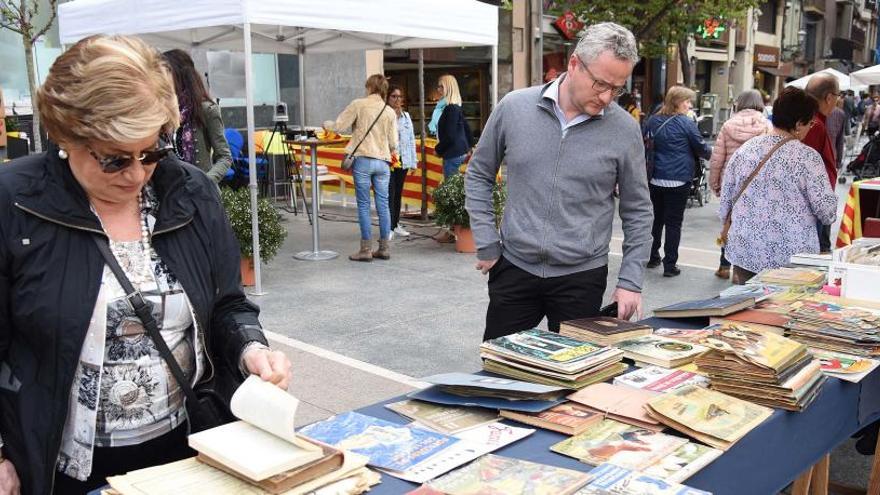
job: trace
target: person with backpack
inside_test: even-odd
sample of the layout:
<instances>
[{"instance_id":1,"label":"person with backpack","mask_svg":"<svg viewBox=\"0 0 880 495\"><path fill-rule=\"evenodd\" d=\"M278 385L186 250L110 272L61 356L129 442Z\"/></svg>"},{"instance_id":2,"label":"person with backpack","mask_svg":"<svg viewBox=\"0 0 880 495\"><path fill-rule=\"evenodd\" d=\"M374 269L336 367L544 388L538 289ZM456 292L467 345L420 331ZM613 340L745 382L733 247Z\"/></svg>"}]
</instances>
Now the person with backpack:
<instances>
[{"instance_id":1,"label":"person with backpack","mask_svg":"<svg viewBox=\"0 0 880 495\"><path fill-rule=\"evenodd\" d=\"M694 176L696 157L710 158L711 150L703 139L694 121L686 116L692 107L692 101L695 97L694 91L682 86L674 86L668 90L661 110L650 118L645 126L645 141L648 165L650 195L653 206L654 216L652 232L653 240L650 257L647 267L652 268L664 265L663 277L673 277L681 274L677 264L683 217L691 182ZM659 252L663 243L665 257L661 259ZM665 228L665 243L660 242Z\"/></svg>"}]
</instances>

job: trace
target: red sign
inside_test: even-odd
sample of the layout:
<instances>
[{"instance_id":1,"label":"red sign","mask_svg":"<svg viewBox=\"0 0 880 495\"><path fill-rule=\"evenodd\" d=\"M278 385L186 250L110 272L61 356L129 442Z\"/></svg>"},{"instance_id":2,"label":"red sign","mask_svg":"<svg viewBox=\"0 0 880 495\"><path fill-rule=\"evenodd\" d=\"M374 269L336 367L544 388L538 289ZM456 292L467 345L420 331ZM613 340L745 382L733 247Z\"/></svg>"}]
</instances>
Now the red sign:
<instances>
[{"instance_id":1,"label":"red sign","mask_svg":"<svg viewBox=\"0 0 880 495\"><path fill-rule=\"evenodd\" d=\"M577 34L582 30L584 26L571 11L568 11L558 17L553 24L563 37L569 40L576 38Z\"/></svg>"}]
</instances>

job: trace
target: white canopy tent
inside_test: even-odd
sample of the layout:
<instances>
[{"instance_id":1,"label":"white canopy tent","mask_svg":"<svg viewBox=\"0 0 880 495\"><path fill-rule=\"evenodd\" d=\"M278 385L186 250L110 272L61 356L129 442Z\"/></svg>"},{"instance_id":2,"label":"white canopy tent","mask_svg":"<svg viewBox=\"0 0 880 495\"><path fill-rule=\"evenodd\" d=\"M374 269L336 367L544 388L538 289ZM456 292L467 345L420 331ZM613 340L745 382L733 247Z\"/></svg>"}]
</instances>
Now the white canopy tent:
<instances>
[{"instance_id":1,"label":"white canopy tent","mask_svg":"<svg viewBox=\"0 0 880 495\"><path fill-rule=\"evenodd\" d=\"M262 294L257 215L257 190L255 166L252 53L287 53L300 55L300 122L305 123L304 75L304 54L373 49L402 49L488 45L493 47L491 97L493 106L497 100L497 48L498 18L497 7L474 0L446 0L439 2L426 0L75 0L58 5L58 22L61 42L68 45L93 34L136 34L155 46L166 48L194 48L245 51L246 116L248 132L255 277L255 294Z\"/></svg>"},{"instance_id":2,"label":"white canopy tent","mask_svg":"<svg viewBox=\"0 0 880 495\"><path fill-rule=\"evenodd\" d=\"M851 80L855 83L867 86L870 85L880 84L880 65L875 65L854 72L850 74Z\"/></svg>"},{"instance_id":3,"label":"white canopy tent","mask_svg":"<svg viewBox=\"0 0 880 495\"><path fill-rule=\"evenodd\" d=\"M827 68L800 78L785 85L788 86L793 86L801 89L805 88L810 78L817 74L827 73L832 75L838 79L839 87L841 91L851 90L856 91L867 89L867 86L862 85L855 81L851 81L850 76L843 73L832 68Z\"/></svg>"}]
</instances>

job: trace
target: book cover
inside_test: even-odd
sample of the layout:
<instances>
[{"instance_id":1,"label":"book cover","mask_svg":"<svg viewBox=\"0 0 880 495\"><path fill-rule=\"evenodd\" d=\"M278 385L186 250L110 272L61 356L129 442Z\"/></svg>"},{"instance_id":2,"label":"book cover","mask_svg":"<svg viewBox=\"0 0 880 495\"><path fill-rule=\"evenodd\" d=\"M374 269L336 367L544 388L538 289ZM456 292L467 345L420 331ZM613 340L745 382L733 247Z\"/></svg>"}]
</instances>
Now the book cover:
<instances>
[{"instance_id":1,"label":"book cover","mask_svg":"<svg viewBox=\"0 0 880 495\"><path fill-rule=\"evenodd\" d=\"M588 473L488 454L463 467L438 478L428 483L429 486L448 495L522 494L537 495L571 495L590 480Z\"/></svg>"},{"instance_id":2,"label":"book cover","mask_svg":"<svg viewBox=\"0 0 880 495\"><path fill-rule=\"evenodd\" d=\"M651 327L646 325L632 322L612 317L599 316L601 317L591 317L561 322L560 326L572 327L578 330L585 331L605 336L615 335L616 334L637 331L650 331Z\"/></svg>"},{"instance_id":3,"label":"book cover","mask_svg":"<svg viewBox=\"0 0 880 495\"><path fill-rule=\"evenodd\" d=\"M574 393L568 396L569 400L577 402L604 413L613 418L623 422L651 429L663 429L661 428L651 428L659 425L658 421L647 414L644 406L659 394L655 392L624 386L613 385L608 383L596 383Z\"/></svg>"},{"instance_id":4,"label":"book cover","mask_svg":"<svg viewBox=\"0 0 880 495\"><path fill-rule=\"evenodd\" d=\"M459 441L422 461L403 472L388 472L393 476L406 480L418 483L423 483L442 475L481 456L492 452L512 443L522 439L534 433L534 429L510 426L499 422L490 424L464 431L456 435Z\"/></svg>"},{"instance_id":5,"label":"book cover","mask_svg":"<svg viewBox=\"0 0 880 495\"><path fill-rule=\"evenodd\" d=\"M880 361L877 360L819 349L812 348L811 353L820 361L821 369L826 374L848 381L856 383L880 365Z\"/></svg>"},{"instance_id":6,"label":"book cover","mask_svg":"<svg viewBox=\"0 0 880 495\"><path fill-rule=\"evenodd\" d=\"M611 420L603 420L602 422L577 435L551 446L552 451L578 459L585 463L597 465L607 462L620 466L637 470L644 469L672 453L687 442L686 439L636 427Z\"/></svg>"},{"instance_id":7,"label":"book cover","mask_svg":"<svg viewBox=\"0 0 880 495\"><path fill-rule=\"evenodd\" d=\"M547 429L570 435L577 434L583 431L592 425L602 420L601 414L575 402L566 402L539 413L524 413L513 411L499 411L502 417L514 420L522 423Z\"/></svg>"},{"instance_id":8,"label":"book cover","mask_svg":"<svg viewBox=\"0 0 880 495\"><path fill-rule=\"evenodd\" d=\"M825 280L826 273L820 270L805 268L795 268L781 267L777 268L764 270L757 274L754 279L766 284L793 285L814 285L820 283Z\"/></svg>"},{"instance_id":9,"label":"book cover","mask_svg":"<svg viewBox=\"0 0 880 495\"><path fill-rule=\"evenodd\" d=\"M545 385L501 377L456 372L434 375L424 378L425 382L441 386L444 391L464 396L491 397L501 397L515 399L523 398L529 399L552 400L561 396L565 392L565 388Z\"/></svg>"},{"instance_id":10,"label":"book cover","mask_svg":"<svg viewBox=\"0 0 880 495\"><path fill-rule=\"evenodd\" d=\"M487 409L446 406L418 400L406 400L385 405L386 407L407 418L418 422L435 430L448 435L496 421L498 417L495 411Z\"/></svg>"},{"instance_id":11,"label":"book cover","mask_svg":"<svg viewBox=\"0 0 880 495\"><path fill-rule=\"evenodd\" d=\"M671 427L687 434L693 431L708 436L707 440L712 439L723 440L715 446L724 450L772 415L772 409L754 404L722 393L695 386L687 386L661 395L649 402L647 406L654 416Z\"/></svg>"},{"instance_id":12,"label":"book cover","mask_svg":"<svg viewBox=\"0 0 880 495\"><path fill-rule=\"evenodd\" d=\"M654 314L659 317L723 316L755 305L755 299L747 294L742 296L724 297L716 297L707 299L681 302L655 310Z\"/></svg>"},{"instance_id":13,"label":"book cover","mask_svg":"<svg viewBox=\"0 0 880 495\"><path fill-rule=\"evenodd\" d=\"M705 387L709 386L709 380L705 377L691 372L673 369L669 369L656 366L648 366L648 367L636 369L630 372L615 378L613 382L614 385L622 385L657 392L665 392L689 385L695 385Z\"/></svg>"},{"instance_id":14,"label":"book cover","mask_svg":"<svg viewBox=\"0 0 880 495\"><path fill-rule=\"evenodd\" d=\"M591 480L585 487L578 491L575 495L712 495L711 493L675 483L671 483L639 472L611 464L603 464L590 471Z\"/></svg>"},{"instance_id":15,"label":"book cover","mask_svg":"<svg viewBox=\"0 0 880 495\"><path fill-rule=\"evenodd\" d=\"M579 340L565 337L555 333L540 329L532 329L490 340L480 346L491 349L502 350L511 353L528 357L534 359L556 363L567 363L583 359L593 353L602 349L600 346Z\"/></svg>"},{"instance_id":16,"label":"book cover","mask_svg":"<svg viewBox=\"0 0 880 495\"><path fill-rule=\"evenodd\" d=\"M713 333L704 340L704 345L716 351L733 354L742 359L751 363L781 372L806 353L806 345L782 336L753 329L746 324L739 324L727 323L713 325L706 328Z\"/></svg>"},{"instance_id":17,"label":"book cover","mask_svg":"<svg viewBox=\"0 0 880 495\"><path fill-rule=\"evenodd\" d=\"M643 470L644 474L657 477L671 483L681 483L719 457L723 452L717 449L693 442L689 442L679 447L676 451L662 459L657 463Z\"/></svg>"},{"instance_id":18,"label":"book cover","mask_svg":"<svg viewBox=\"0 0 880 495\"><path fill-rule=\"evenodd\" d=\"M426 430L400 425L354 412L347 412L307 426L300 429L299 433L304 436L333 446L339 449L355 452L370 457L370 465L393 471L404 471L423 460L458 441L456 438Z\"/></svg>"},{"instance_id":19,"label":"book cover","mask_svg":"<svg viewBox=\"0 0 880 495\"><path fill-rule=\"evenodd\" d=\"M643 361L655 364L662 364L667 363L671 365L682 364L692 360L697 356L707 351L707 347L699 344L693 344L655 335L649 335L618 343L617 347L624 351L624 356L635 361Z\"/></svg>"},{"instance_id":20,"label":"book cover","mask_svg":"<svg viewBox=\"0 0 880 495\"><path fill-rule=\"evenodd\" d=\"M490 409L503 409L532 412L539 412L550 408L565 401L564 397L554 400L510 400L502 398L488 397L465 397L445 392L438 386L432 386L427 388L414 391L408 394L408 398L446 405L469 407L478 407Z\"/></svg>"}]
</instances>

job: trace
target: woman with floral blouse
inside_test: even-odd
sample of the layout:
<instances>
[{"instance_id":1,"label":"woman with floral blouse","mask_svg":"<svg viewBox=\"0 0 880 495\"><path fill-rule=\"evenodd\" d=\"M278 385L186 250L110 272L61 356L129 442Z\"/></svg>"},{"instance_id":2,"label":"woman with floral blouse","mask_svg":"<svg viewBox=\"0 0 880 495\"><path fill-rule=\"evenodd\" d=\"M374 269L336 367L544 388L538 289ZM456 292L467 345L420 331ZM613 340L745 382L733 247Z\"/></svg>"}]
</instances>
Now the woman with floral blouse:
<instances>
[{"instance_id":1,"label":"woman with floral blouse","mask_svg":"<svg viewBox=\"0 0 880 495\"><path fill-rule=\"evenodd\" d=\"M734 265L733 282L741 284L762 270L787 265L791 255L799 253L819 253L819 247L815 229L817 221L829 226L836 217L836 196L829 184L822 160L816 151L800 142L810 128L813 116L817 109L817 102L802 90L790 87L785 89L777 99L773 108L773 131L768 135L756 137L746 142L734 153L724 171L719 216L723 223L732 209L731 225L725 247L728 260ZM751 174L772 150L772 154L738 199L736 199ZM774 147L783 141L781 147L773 151Z\"/></svg>"}]
</instances>

